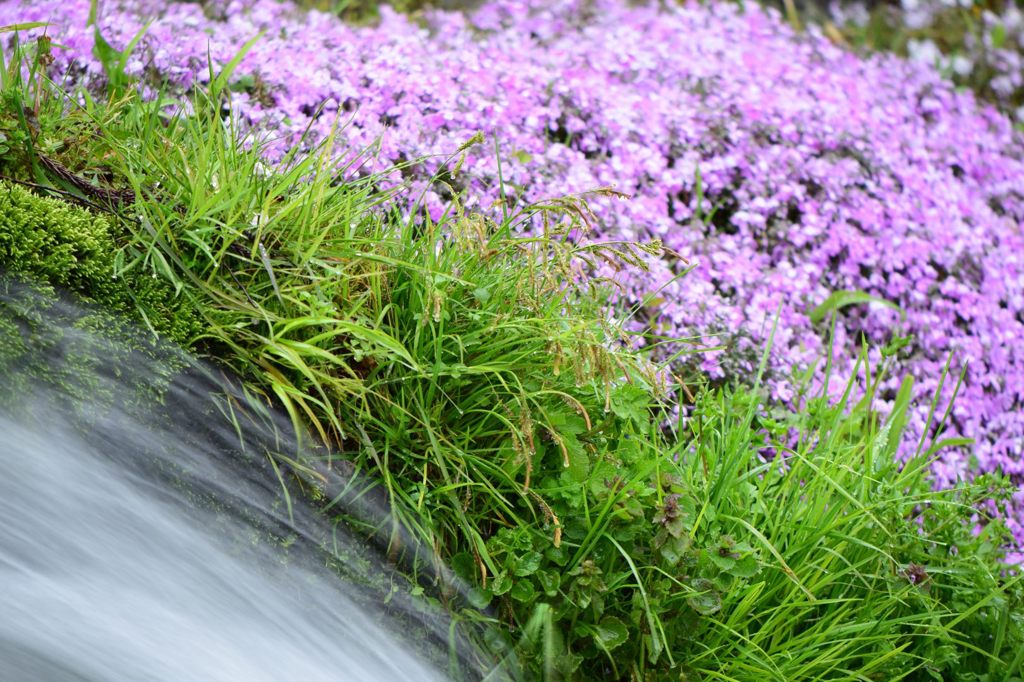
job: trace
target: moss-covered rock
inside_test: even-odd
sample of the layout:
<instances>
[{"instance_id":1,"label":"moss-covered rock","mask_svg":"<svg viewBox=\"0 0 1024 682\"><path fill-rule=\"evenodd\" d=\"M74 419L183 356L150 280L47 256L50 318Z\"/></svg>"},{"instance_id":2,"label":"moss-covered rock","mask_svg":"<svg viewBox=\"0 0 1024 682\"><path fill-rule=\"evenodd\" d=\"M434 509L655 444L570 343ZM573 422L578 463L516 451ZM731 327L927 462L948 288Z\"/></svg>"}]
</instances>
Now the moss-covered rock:
<instances>
[{"instance_id":1,"label":"moss-covered rock","mask_svg":"<svg viewBox=\"0 0 1024 682\"><path fill-rule=\"evenodd\" d=\"M42 286L66 290L87 302L96 303L112 313L124 315L150 328L162 338L187 347L198 334L202 326L198 309L186 297L176 295L170 284L142 273L116 274L114 264L123 230L118 228L117 221L56 199L41 197L18 185L0 182L0 270Z\"/></svg>"}]
</instances>

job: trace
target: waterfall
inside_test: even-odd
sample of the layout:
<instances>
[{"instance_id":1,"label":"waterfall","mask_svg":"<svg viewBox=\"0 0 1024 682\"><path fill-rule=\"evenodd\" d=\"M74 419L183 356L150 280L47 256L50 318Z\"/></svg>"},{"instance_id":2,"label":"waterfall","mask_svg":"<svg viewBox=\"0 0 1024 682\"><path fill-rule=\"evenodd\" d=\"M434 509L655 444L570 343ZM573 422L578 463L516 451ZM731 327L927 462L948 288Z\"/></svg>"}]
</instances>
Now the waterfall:
<instances>
[{"instance_id":1,"label":"waterfall","mask_svg":"<svg viewBox=\"0 0 1024 682\"><path fill-rule=\"evenodd\" d=\"M288 481L294 477L274 453L295 453L295 437L286 423L217 372L170 349L154 346L142 332L127 333L103 315L5 280L0 288L0 499L0 681L153 681L416 680L444 679L454 657L466 677L476 677L468 648L439 610L416 604L391 564L373 546L315 511ZM342 477L345 487L358 488L352 477Z\"/></svg>"}]
</instances>

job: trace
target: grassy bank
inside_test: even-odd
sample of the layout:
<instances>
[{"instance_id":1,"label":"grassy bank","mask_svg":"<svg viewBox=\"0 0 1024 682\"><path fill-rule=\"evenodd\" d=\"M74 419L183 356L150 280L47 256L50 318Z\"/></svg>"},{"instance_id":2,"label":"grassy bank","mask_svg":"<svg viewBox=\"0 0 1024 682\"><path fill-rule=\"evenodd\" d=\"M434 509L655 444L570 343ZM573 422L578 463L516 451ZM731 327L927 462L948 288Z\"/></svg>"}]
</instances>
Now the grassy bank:
<instances>
[{"instance_id":1,"label":"grassy bank","mask_svg":"<svg viewBox=\"0 0 1024 682\"><path fill-rule=\"evenodd\" d=\"M231 101L226 72L182 103L170 97L144 101L116 78L107 93L65 92L41 74L49 46L37 42L6 56L0 127L5 139L0 165L8 208L0 218L0 265L12 274L73 291L234 371L332 453L325 462L278 461L331 514L317 469L343 459L379 478L395 523L363 530L387 538L393 559L446 563L458 579L427 592L459 617L492 624L519 661L495 661L496 673L548 679L1016 679L1024 659L1021 585L1001 562L1003 523L979 511L981 499L1002 499L1000 480L986 476L946 491L932 491L926 472L937 443L924 439L914 459L895 462L913 382L906 380L884 422L874 408L888 365L867 367L867 385L851 384L838 404L827 401L829 363L820 368L825 388L794 413L768 407L757 374L746 386L684 387L633 347L623 322L631 312L607 308L611 284L594 276L597 264L642 269L648 257L663 254L660 244L588 241L588 196L563 197L513 210L502 204L486 215L465 212L456 192L439 220L414 209L372 176L353 179L352 164L332 161L331 140L268 169L257 144L243 144L224 115ZM454 150L439 181L458 175L463 149ZM539 216L546 229L527 235L517 228ZM940 424L949 407L939 404L932 417Z\"/></svg>"}]
</instances>

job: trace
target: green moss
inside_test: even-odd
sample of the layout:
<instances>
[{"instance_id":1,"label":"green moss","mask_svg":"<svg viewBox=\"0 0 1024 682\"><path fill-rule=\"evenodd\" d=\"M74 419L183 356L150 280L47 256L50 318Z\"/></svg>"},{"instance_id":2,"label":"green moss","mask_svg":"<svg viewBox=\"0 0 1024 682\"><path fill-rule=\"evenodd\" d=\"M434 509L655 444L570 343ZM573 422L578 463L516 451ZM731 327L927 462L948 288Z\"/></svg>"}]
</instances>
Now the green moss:
<instances>
[{"instance_id":1,"label":"green moss","mask_svg":"<svg viewBox=\"0 0 1024 682\"><path fill-rule=\"evenodd\" d=\"M29 386L27 379L27 375L23 370L26 364L27 348L21 327L10 313L7 298L0 298L0 376L4 384L4 391L0 392L0 405L8 406L17 403L17 396L25 395L26 390Z\"/></svg>"},{"instance_id":2,"label":"green moss","mask_svg":"<svg viewBox=\"0 0 1024 682\"><path fill-rule=\"evenodd\" d=\"M161 280L133 273L117 278L114 268L119 239L127 235L105 217L62 201L38 196L18 185L0 183L0 268L8 273L44 286L68 291L88 302L96 303L113 313L124 315L150 328L162 338L187 346L200 332L200 317L194 305L183 297L177 297L171 285Z\"/></svg>"}]
</instances>

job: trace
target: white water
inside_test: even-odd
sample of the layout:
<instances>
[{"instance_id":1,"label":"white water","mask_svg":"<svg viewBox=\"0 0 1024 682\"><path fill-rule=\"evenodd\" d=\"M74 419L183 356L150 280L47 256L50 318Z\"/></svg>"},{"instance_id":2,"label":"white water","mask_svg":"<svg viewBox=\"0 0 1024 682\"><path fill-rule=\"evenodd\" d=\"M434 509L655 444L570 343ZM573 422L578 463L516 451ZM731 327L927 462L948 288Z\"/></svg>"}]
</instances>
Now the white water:
<instances>
[{"instance_id":1,"label":"white water","mask_svg":"<svg viewBox=\"0 0 1024 682\"><path fill-rule=\"evenodd\" d=\"M229 681L431 679L437 675L401 650L373 619L331 585L330 577L250 551L238 556L225 546L223 534L212 532L155 495L142 481L125 480L120 471L59 423L43 434L2 419L0 507L0 680L104 680Z\"/></svg>"},{"instance_id":2,"label":"white water","mask_svg":"<svg viewBox=\"0 0 1024 682\"><path fill-rule=\"evenodd\" d=\"M367 587L353 588L326 566L325 537L346 546L353 543L296 500L290 514L277 481L222 455L226 444L239 442L233 427L209 409L209 386L192 378L177 383L165 408L175 419L147 419L127 408L98 403L95 410L53 388L20 397L15 408L0 409L0 682L224 681L231 682L349 680L427 680L443 678L417 655L433 648L433 661L447 662L447 624L412 608L394 618L385 617L381 599L367 598ZM153 367L102 367L99 395L109 388L124 391ZM84 342L69 330L55 356L66 357ZM362 553L364 575L387 576L384 564ZM254 463L267 462L256 437L245 448ZM0 365L0 391L6 370Z\"/></svg>"}]
</instances>

